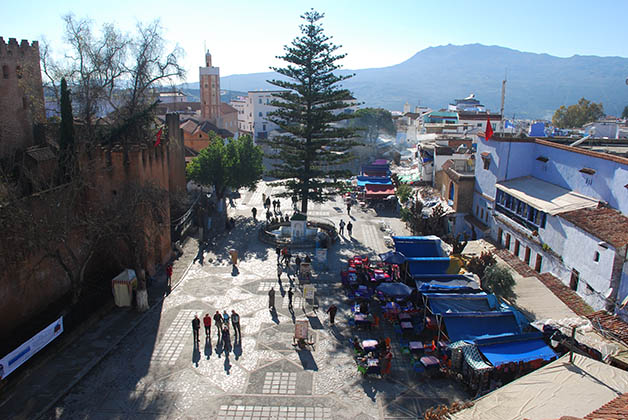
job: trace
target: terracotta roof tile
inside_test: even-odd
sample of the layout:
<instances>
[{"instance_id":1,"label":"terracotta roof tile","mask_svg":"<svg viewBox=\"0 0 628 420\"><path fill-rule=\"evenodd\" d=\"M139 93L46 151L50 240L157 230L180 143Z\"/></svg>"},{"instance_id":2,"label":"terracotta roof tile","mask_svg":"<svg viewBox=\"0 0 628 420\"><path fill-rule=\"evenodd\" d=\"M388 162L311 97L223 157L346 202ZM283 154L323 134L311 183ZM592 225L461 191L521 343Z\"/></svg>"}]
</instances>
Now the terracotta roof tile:
<instances>
[{"instance_id":1,"label":"terracotta roof tile","mask_svg":"<svg viewBox=\"0 0 628 420\"><path fill-rule=\"evenodd\" d=\"M628 243L628 218L618 211L611 208L586 208L562 213L559 216L565 219L594 236L610 244L616 248L621 248Z\"/></svg>"},{"instance_id":2,"label":"terracotta roof tile","mask_svg":"<svg viewBox=\"0 0 628 420\"><path fill-rule=\"evenodd\" d=\"M628 418L628 393L624 393L583 418L586 420L619 420Z\"/></svg>"},{"instance_id":3,"label":"terracotta roof tile","mask_svg":"<svg viewBox=\"0 0 628 420\"><path fill-rule=\"evenodd\" d=\"M601 326L602 333L610 333L613 337L627 345L628 345L628 323L625 322L616 315L612 315L604 311L599 311L586 316L592 323L595 328L599 330Z\"/></svg>"}]
</instances>

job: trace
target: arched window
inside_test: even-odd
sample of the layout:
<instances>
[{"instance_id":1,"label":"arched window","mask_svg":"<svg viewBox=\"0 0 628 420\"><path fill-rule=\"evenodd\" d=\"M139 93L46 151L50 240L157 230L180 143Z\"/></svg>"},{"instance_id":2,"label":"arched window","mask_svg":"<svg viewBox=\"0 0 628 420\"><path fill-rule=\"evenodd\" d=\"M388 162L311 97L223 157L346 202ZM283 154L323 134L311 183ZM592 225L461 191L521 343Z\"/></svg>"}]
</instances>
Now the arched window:
<instances>
[{"instance_id":1,"label":"arched window","mask_svg":"<svg viewBox=\"0 0 628 420\"><path fill-rule=\"evenodd\" d=\"M8 65L3 65L2 67L3 77L4 79L8 79L9 77L9 69Z\"/></svg>"}]
</instances>

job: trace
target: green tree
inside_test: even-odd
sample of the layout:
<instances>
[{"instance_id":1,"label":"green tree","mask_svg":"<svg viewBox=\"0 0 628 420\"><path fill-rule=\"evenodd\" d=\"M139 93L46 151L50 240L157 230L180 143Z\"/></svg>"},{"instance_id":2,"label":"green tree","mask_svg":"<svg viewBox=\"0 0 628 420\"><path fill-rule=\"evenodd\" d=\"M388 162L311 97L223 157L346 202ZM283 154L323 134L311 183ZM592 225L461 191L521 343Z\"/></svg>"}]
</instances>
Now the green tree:
<instances>
[{"instance_id":1,"label":"green tree","mask_svg":"<svg viewBox=\"0 0 628 420\"><path fill-rule=\"evenodd\" d=\"M73 172L75 147L74 132L74 119L72 110L72 106L69 88L68 90L66 79L62 77L61 81L60 104L60 109L61 117L59 139L59 179L63 182L67 181L71 176Z\"/></svg>"},{"instance_id":2,"label":"green tree","mask_svg":"<svg viewBox=\"0 0 628 420\"><path fill-rule=\"evenodd\" d=\"M396 192L396 196L398 197L401 204L405 204L410 198L412 196L413 190L409 185L405 184L401 184L397 187Z\"/></svg>"},{"instance_id":3,"label":"green tree","mask_svg":"<svg viewBox=\"0 0 628 420\"><path fill-rule=\"evenodd\" d=\"M218 199L224 199L227 188L236 190L243 187L254 189L263 173L263 167L262 163L263 153L260 147L255 145L250 136L242 136L236 139L228 139L224 140L214 133L210 132L210 145L198 154L187 167L187 174L189 178L203 185L213 186Z\"/></svg>"},{"instance_id":4,"label":"green tree","mask_svg":"<svg viewBox=\"0 0 628 420\"><path fill-rule=\"evenodd\" d=\"M353 140L356 130L337 124L352 117L343 110L353 105L353 97L348 90L338 87L338 83L350 77L335 75L334 71L341 67L335 63L346 55L335 53L340 47L330 42L330 37L326 36L319 21L324 15L312 10L300 16L307 22L299 27L302 35L294 39L290 46L284 46L285 55L278 57L288 64L285 68L271 68L288 80L269 80L268 82L282 89L281 93L276 94L272 104L277 110L268 114L268 119L277 124L285 134L276 137L270 141L274 153L268 157L275 159L270 175L283 180L280 184L288 188L284 196L295 196L301 200L301 211L306 214L309 201L323 202L336 193L339 186L337 179L349 176L349 170L344 170L340 167L354 158L347 151L357 143Z\"/></svg>"},{"instance_id":5,"label":"green tree","mask_svg":"<svg viewBox=\"0 0 628 420\"><path fill-rule=\"evenodd\" d=\"M387 110L380 108L366 108L355 111L354 118L351 122L351 125L364 133L365 139L371 142L375 141L381 132L383 132L391 135L395 133L395 127L392 118L392 114Z\"/></svg>"},{"instance_id":6,"label":"green tree","mask_svg":"<svg viewBox=\"0 0 628 420\"><path fill-rule=\"evenodd\" d=\"M582 97L578 102L579 103L567 107L563 105L555 111L551 122L557 127L562 128L579 128L586 124L597 120L605 115L602 103L594 103Z\"/></svg>"},{"instance_id":7,"label":"green tree","mask_svg":"<svg viewBox=\"0 0 628 420\"><path fill-rule=\"evenodd\" d=\"M628 118L628 106L626 106L623 110L621 116L621 118L625 119Z\"/></svg>"},{"instance_id":8,"label":"green tree","mask_svg":"<svg viewBox=\"0 0 628 420\"><path fill-rule=\"evenodd\" d=\"M509 269L499 264L494 264L487 267L481 280L481 287L487 292L492 293L499 297L512 301L517 297L514 291L515 281Z\"/></svg>"}]
</instances>

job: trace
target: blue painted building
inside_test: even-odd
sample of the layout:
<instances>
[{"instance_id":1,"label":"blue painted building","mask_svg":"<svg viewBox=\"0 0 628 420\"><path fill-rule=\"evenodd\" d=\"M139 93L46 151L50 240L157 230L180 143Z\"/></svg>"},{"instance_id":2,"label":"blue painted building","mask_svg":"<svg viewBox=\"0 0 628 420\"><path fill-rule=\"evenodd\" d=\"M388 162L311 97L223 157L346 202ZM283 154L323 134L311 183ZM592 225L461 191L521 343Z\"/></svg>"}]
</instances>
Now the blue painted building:
<instances>
[{"instance_id":1,"label":"blue painted building","mask_svg":"<svg viewBox=\"0 0 628 420\"><path fill-rule=\"evenodd\" d=\"M574 290L595 309L606 308L628 319L628 313L620 309L628 294L628 265L627 261L628 233L628 159L607 154L571 147L537 139L486 139L480 138L476 155L473 218L487 226L480 234L489 235L504 247L539 272L549 272ZM469 227L477 231L478 223L469 223Z\"/></svg>"}]
</instances>

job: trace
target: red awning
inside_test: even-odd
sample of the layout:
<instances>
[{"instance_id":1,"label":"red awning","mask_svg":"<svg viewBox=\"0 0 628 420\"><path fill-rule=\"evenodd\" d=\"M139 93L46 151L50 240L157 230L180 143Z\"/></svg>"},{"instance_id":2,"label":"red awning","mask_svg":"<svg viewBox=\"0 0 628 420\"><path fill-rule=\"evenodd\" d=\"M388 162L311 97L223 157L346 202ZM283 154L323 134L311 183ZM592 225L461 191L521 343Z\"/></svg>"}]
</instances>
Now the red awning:
<instances>
[{"instance_id":1,"label":"red awning","mask_svg":"<svg viewBox=\"0 0 628 420\"><path fill-rule=\"evenodd\" d=\"M365 184L366 196L367 198L371 197L375 198L376 197L380 198L385 197L390 195L394 195L395 191L393 185L369 184Z\"/></svg>"}]
</instances>

